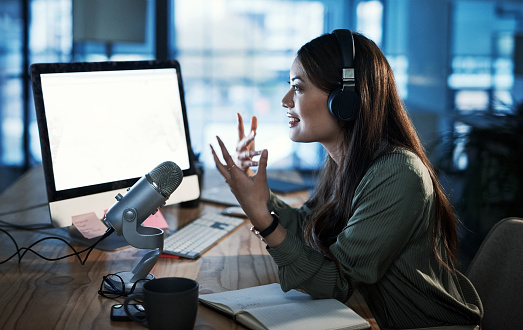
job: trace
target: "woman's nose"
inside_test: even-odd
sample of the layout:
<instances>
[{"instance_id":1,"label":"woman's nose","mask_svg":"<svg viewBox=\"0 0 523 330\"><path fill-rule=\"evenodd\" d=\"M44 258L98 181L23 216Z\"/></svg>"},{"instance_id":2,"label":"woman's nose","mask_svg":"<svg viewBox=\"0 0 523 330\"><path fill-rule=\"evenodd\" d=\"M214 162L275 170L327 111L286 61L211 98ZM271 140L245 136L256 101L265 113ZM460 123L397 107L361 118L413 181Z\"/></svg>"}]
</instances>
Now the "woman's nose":
<instances>
[{"instance_id":1,"label":"woman's nose","mask_svg":"<svg viewBox=\"0 0 523 330\"><path fill-rule=\"evenodd\" d=\"M293 93L292 95L293 90L291 88L285 95L282 100L282 107L287 108L293 108L294 106L293 97Z\"/></svg>"}]
</instances>

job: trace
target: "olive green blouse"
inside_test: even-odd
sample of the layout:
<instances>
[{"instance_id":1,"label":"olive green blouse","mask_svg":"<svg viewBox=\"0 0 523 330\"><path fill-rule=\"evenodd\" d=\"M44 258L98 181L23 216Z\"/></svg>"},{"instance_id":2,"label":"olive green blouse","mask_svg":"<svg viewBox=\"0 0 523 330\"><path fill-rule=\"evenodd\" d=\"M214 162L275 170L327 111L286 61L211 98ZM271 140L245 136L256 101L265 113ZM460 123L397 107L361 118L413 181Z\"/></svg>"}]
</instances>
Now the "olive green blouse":
<instances>
[{"instance_id":1,"label":"olive green blouse","mask_svg":"<svg viewBox=\"0 0 523 330\"><path fill-rule=\"evenodd\" d=\"M353 215L347 220L347 224L330 248L341 265L341 275L333 261L304 243L303 228L311 213L306 204L298 209L290 207L271 193L268 209L276 211L280 218L280 222L287 230L286 238L281 244L268 250L278 267L281 286L284 291L297 288L304 290L316 298L334 298L346 303L356 287L361 292L380 327L396 329L450 325L466 325L479 324L483 314L483 308L479 297L470 281L462 273L453 274L443 267L436 258L432 245L432 229L434 225L434 189L428 170L416 155L404 149L397 148L375 160L357 187L352 203ZM442 256L446 257L444 249L440 248Z\"/></svg>"}]
</instances>

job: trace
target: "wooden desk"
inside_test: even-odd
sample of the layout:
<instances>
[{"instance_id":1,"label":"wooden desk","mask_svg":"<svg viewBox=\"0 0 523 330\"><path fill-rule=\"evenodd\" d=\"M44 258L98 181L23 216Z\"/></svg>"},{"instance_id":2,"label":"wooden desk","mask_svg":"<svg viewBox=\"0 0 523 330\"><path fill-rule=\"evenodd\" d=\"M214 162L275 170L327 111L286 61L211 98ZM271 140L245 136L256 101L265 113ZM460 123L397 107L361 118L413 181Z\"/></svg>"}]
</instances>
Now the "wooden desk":
<instances>
[{"instance_id":1,"label":"wooden desk","mask_svg":"<svg viewBox=\"0 0 523 330\"><path fill-rule=\"evenodd\" d=\"M0 265L0 329L105 329L109 328L128 329L144 329L133 322L114 322L109 319L111 305L123 302L122 298L111 300L97 294L103 275L132 269L147 251L128 247L114 251L93 250L84 266L74 257L52 262L46 261L31 253L26 254L20 264L14 259ZM201 294L231 290L278 282L277 267L266 251L264 244L250 233L248 220L242 226L196 260L161 258L151 272L157 277L179 276L195 279L199 282ZM51 223L45 199L45 189L42 170L38 167L31 170L0 196L0 219L18 224ZM169 207L162 209L171 229L182 226L206 211L219 211L223 207L201 202L199 208L185 209L177 207ZM194 329L206 330L215 329L244 329L232 320L200 305ZM54 228L35 231L9 231L20 247L27 247L40 238L59 235L67 238L68 233L65 229ZM46 257L58 257L72 252L64 243L54 240L49 240L33 248ZM360 295L356 295L348 302L351 307L370 322L374 329L378 329ZM0 232L0 262L17 251L10 239ZM11 214L4 213L21 209L27 210ZM292 200L300 200L295 195Z\"/></svg>"}]
</instances>

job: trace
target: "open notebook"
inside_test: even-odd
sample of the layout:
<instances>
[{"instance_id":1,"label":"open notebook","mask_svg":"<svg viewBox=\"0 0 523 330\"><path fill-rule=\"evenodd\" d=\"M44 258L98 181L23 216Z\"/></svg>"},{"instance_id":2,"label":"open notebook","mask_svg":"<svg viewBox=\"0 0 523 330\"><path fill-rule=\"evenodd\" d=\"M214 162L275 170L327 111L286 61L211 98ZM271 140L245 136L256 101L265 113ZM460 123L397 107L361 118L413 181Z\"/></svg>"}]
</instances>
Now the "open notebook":
<instances>
[{"instance_id":1,"label":"open notebook","mask_svg":"<svg viewBox=\"0 0 523 330\"><path fill-rule=\"evenodd\" d=\"M318 330L345 329L370 329L369 323L346 305L335 299L313 299L307 294L294 290L284 293L278 283L231 291L202 295L198 298L202 304L230 316L237 322L251 329L292 330L314 329Z\"/></svg>"}]
</instances>

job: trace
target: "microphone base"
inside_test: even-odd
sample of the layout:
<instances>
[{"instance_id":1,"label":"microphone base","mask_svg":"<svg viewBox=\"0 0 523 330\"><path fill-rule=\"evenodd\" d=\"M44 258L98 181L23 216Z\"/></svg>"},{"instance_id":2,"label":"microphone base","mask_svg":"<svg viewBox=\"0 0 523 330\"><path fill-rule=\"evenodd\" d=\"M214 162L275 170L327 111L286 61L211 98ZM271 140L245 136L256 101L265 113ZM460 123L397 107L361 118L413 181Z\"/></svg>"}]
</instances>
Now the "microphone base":
<instances>
[{"instance_id":1,"label":"microphone base","mask_svg":"<svg viewBox=\"0 0 523 330\"><path fill-rule=\"evenodd\" d=\"M122 283L119 278L115 276L110 277L105 281L108 281L117 289L121 292L129 293L134 286L132 293L138 293L143 291L143 284L147 282L142 280L151 280L155 278L153 274L149 273L144 279L139 280L135 282L130 282L134 275L134 273L130 271L126 271L122 272L116 273L123 281L123 288ZM108 290L112 290L115 288L110 287L108 283L104 283L104 288Z\"/></svg>"}]
</instances>

